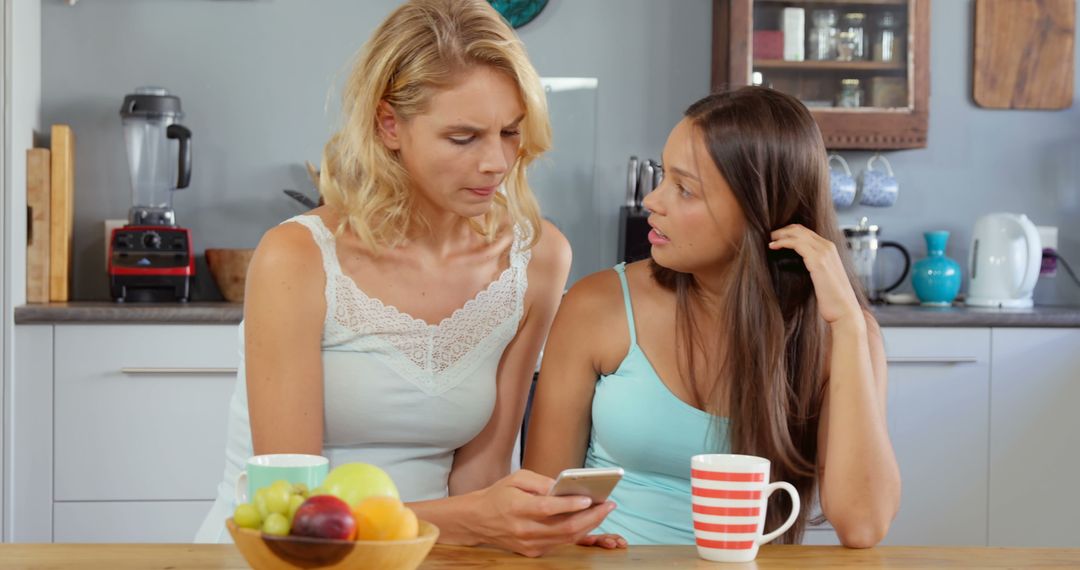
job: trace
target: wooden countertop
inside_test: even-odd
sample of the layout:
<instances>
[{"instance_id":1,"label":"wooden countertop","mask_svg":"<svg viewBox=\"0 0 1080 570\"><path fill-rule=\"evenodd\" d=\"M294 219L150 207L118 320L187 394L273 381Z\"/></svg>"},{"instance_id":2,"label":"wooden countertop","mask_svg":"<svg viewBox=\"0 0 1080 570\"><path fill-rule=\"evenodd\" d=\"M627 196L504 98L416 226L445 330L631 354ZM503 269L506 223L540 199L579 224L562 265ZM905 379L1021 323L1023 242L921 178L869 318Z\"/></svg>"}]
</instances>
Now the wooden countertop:
<instances>
[{"instance_id":1,"label":"wooden countertop","mask_svg":"<svg viewBox=\"0 0 1080 570\"><path fill-rule=\"evenodd\" d=\"M617 551L580 547L564 547L542 558L531 559L488 548L468 548L437 545L422 565L422 569L478 568L522 569L545 568L571 569L622 568L709 568L715 570L726 568L783 569L806 568L1080 568L1080 549L959 548L937 547L881 547L865 550L854 550L829 546L764 546L755 562L742 564L718 564L699 559L691 546L646 546ZM0 570L34 568L46 568L58 570L91 568L128 569L241 569L249 567L233 545L53 544L0 544Z\"/></svg>"}]
</instances>

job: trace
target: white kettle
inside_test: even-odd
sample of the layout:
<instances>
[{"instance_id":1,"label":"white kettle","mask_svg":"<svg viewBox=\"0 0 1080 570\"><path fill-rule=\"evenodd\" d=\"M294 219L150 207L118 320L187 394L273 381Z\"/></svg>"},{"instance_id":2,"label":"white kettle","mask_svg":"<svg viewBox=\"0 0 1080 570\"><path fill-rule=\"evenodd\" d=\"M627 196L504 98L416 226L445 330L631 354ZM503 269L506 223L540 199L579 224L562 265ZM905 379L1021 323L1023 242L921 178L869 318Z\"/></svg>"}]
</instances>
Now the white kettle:
<instances>
[{"instance_id":1,"label":"white kettle","mask_svg":"<svg viewBox=\"0 0 1080 570\"><path fill-rule=\"evenodd\" d=\"M994 213L980 218L976 223L973 234L968 263L969 287L966 304L970 306L1004 308L1024 308L1033 306L1032 294L1040 272L1042 253L1041 241L1035 226L1024 214Z\"/></svg>"}]
</instances>

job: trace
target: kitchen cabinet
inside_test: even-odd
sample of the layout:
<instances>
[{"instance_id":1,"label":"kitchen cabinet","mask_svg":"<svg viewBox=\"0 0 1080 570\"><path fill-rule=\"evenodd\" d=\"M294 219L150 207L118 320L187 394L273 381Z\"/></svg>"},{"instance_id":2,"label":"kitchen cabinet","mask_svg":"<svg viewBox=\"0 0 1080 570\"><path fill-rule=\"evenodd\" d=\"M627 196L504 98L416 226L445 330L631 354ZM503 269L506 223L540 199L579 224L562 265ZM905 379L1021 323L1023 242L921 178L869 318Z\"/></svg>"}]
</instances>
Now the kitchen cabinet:
<instances>
[{"instance_id":1,"label":"kitchen cabinet","mask_svg":"<svg viewBox=\"0 0 1080 570\"><path fill-rule=\"evenodd\" d=\"M713 0L712 90L755 84L767 85L800 98L810 109L820 128L827 148L833 149L902 149L926 147L929 109L929 0Z\"/></svg>"},{"instance_id":2,"label":"kitchen cabinet","mask_svg":"<svg viewBox=\"0 0 1080 570\"><path fill-rule=\"evenodd\" d=\"M225 426L240 348L235 324L23 324L15 327L16 363L5 420L6 475L4 540L16 542L190 542L213 499L224 467ZM884 545L963 545L1080 547L1080 495L1072 489L1080 461L1076 448L1080 425L1080 328L1018 328L884 327L883 332L889 370L888 427L903 477L902 505ZM805 544L839 544L833 530L827 526L807 530Z\"/></svg>"},{"instance_id":3,"label":"kitchen cabinet","mask_svg":"<svg viewBox=\"0 0 1080 570\"><path fill-rule=\"evenodd\" d=\"M993 546L1080 547L1080 491L1076 486L1080 463L1080 328L1047 328L1043 329L994 329L990 422L990 443L989 544Z\"/></svg>"},{"instance_id":4,"label":"kitchen cabinet","mask_svg":"<svg viewBox=\"0 0 1080 570\"><path fill-rule=\"evenodd\" d=\"M16 379L14 466L21 468L13 478L15 504L11 540L24 541L93 542L190 542L212 502L223 472L227 414L239 359L239 339L236 325L126 324L59 324L18 326L16 342L47 354L33 361L22 357L17 362L26 363Z\"/></svg>"},{"instance_id":5,"label":"kitchen cabinet","mask_svg":"<svg viewBox=\"0 0 1080 570\"><path fill-rule=\"evenodd\" d=\"M988 422L991 368L990 328L895 328L884 331L889 374L888 427L900 469L903 484L901 507L883 544L896 545L985 545L987 524L988 456Z\"/></svg>"},{"instance_id":6,"label":"kitchen cabinet","mask_svg":"<svg viewBox=\"0 0 1080 570\"><path fill-rule=\"evenodd\" d=\"M887 424L901 473L903 487L900 510L883 545L986 545L987 497L988 424L990 369L990 328L883 328L889 375ZM834 531L826 525L810 529L806 534L804 544L840 544Z\"/></svg>"}]
</instances>

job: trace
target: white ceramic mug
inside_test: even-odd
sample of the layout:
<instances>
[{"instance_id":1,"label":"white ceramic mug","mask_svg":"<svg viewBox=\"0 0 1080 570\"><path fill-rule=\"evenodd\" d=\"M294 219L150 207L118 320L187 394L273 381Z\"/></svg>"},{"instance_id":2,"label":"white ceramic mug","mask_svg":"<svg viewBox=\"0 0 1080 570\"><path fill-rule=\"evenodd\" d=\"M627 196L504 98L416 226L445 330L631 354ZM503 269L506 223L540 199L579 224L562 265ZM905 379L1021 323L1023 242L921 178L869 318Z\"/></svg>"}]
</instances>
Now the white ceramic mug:
<instances>
[{"instance_id":1,"label":"white ceramic mug","mask_svg":"<svg viewBox=\"0 0 1080 570\"><path fill-rule=\"evenodd\" d=\"M747 562L755 558L761 545L770 542L788 530L795 521L800 511L800 500L797 490L787 482L770 483L770 461L757 456L725 454L707 454L691 457L692 517L697 548L700 557L706 560L724 562ZM785 522L778 529L763 535L768 497L779 488L788 492L792 500L792 511Z\"/></svg>"},{"instance_id":2,"label":"white ceramic mug","mask_svg":"<svg viewBox=\"0 0 1080 570\"><path fill-rule=\"evenodd\" d=\"M868 160L866 169L862 173L860 198L859 203L866 206L881 207L890 207L896 202L898 195L898 182L888 160L880 154L876 154ZM879 159L885 166L885 171L875 170L875 163Z\"/></svg>"},{"instance_id":3,"label":"white ceramic mug","mask_svg":"<svg viewBox=\"0 0 1080 570\"><path fill-rule=\"evenodd\" d=\"M845 159L841 156L837 154L833 154L828 157L828 162L830 169L830 190L832 200L836 208L843 208L851 206L854 202L857 190L857 184ZM839 162L843 168L843 172L834 171L831 167L834 160Z\"/></svg>"}]
</instances>

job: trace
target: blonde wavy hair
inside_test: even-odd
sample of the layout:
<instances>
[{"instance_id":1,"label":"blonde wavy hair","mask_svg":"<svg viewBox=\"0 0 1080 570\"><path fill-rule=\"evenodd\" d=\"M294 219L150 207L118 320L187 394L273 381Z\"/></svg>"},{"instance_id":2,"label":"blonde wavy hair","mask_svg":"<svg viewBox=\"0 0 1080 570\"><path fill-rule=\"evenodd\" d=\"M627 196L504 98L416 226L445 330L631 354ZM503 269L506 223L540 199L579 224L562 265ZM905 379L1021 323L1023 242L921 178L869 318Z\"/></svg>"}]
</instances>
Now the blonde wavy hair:
<instances>
[{"instance_id":1,"label":"blonde wavy hair","mask_svg":"<svg viewBox=\"0 0 1080 570\"><path fill-rule=\"evenodd\" d=\"M523 45L497 12L484 0L410 0L393 11L365 44L342 92L343 127L326 142L321 163L319 190L326 204L345 214L337 231L352 230L372 252L399 245L424 221L415 210L409 175L396 152L387 148L378 137L376 111L383 99L404 119L424 113L436 91L453 86L465 70L483 65L504 73L517 83L526 114L520 125L521 141L516 160L504 178L504 192L495 192L495 206L479 220L469 220L475 230L492 242L508 216L516 224L531 229L531 246L538 240L540 231L539 207L526 179L526 169L531 162L551 147L551 132L545 95L538 75L528 59Z\"/></svg>"}]
</instances>

